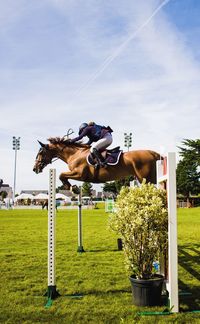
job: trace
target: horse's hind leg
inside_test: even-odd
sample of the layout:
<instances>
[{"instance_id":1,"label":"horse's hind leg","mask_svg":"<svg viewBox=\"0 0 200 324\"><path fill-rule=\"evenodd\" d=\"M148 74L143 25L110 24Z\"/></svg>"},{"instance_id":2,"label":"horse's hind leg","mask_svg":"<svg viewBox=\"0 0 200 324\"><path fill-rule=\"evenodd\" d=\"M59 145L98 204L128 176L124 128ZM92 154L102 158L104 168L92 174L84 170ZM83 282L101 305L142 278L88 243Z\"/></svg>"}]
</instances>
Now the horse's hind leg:
<instances>
[{"instance_id":1,"label":"horse's hind leg","mask_svg":"<svg viewBox=\"0 0 200 324\"><path fill-rule=\"evenodd\" d=\"M146 179L146 182L155 183L156 179L156 167L155 163L149 163L141 164L137 163L136 165L135 163L131 166L133 166L132 172L131 173L137 178L140 183L142 183L143 179Z\"/></svg>"},{"instance_id":2,"label":"horse's hind leg","mask_svg":"<svg viewBox=\"0 0 200 324\"><path fill-rule=\"evenodd\" d=\"M149 163L143 166L139 169L135 168L135 174L140 183L144 180L145 178L147 183L151 183L156 184L156 164L154 163Z\"/></svg>"},{"instance_id":3,"label":"horse's hind leg","mask_svg":"<svg viewBox=\"0 0 200 324\"><path fill-rule=\"evenodd\" d=\"M150 168L149 173L146 179L148 183L149 182L155 184L156 184L157 181L156 176L156 163L155 162L151 163L151 164L149 168L149 170Z\"/></svg>"}]
</instances>

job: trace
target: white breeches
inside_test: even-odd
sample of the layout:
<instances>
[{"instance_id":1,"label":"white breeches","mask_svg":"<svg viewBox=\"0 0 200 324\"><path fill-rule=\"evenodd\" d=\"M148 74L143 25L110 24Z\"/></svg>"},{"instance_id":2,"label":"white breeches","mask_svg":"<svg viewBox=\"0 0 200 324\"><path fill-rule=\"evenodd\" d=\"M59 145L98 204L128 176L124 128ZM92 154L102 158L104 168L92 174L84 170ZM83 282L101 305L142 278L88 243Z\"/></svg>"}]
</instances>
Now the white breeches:
<instances>
[{"instance_id":1,"label":"white breeches","mask_svg":"<svg viewBox=\"0 0 200 324\"><path fill-rule=\"evenodd\" d=\"M102 150L108 147L112 142L113 141L112 136L110 133L106 133L103 138L102 138L96 142L92 143L90 150L92 154L93 152L93 150L94 148L98 150Z\"/></svg>"}]
</instances>

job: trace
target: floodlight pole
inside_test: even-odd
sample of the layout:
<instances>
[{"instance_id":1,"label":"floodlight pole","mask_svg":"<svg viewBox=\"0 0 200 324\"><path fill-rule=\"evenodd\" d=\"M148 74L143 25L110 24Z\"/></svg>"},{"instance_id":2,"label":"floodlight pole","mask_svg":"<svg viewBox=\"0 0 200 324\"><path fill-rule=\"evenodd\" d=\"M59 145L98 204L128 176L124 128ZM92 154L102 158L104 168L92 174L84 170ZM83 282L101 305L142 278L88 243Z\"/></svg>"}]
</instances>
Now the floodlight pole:
<instances>
[{"instance_id":1,"label":"floodlight pole","mask_svg":"<svg viewBox=\"0 0 200 324\"><path fill-rule=\"evenodd\" d=\"M129 152L129 147L131 147L132 143L132 133L126 134L128 133L124 133L124 146L127 147L127 148Z\"/></svg>"},{"instance_id":2,"label":"floodlight pole","mask_svg":"<svg viewBox=\"0 0 200 324\"><path fill-rule=\"evenodd\" d=\"M14 202L16 188L16 171L17 157L17 150L15 147L15 155L14 170L14 179L13 194L13 204Z\"/></svg>"},{"instance_id":3,"label":"floodlight pole","mask_svg":"<svg viewBox=\"0 0 200 324\"><path fill-rule=\"evenodd\" d=\"M14 178L13 193L13 205L14 203L15 194L16 188L16 178L17 162L17 150L21 149L20 148L20 137L16 138L17 137L13 136L13 150L15 151L14 166Z\"/></svg>"}]
</instances>

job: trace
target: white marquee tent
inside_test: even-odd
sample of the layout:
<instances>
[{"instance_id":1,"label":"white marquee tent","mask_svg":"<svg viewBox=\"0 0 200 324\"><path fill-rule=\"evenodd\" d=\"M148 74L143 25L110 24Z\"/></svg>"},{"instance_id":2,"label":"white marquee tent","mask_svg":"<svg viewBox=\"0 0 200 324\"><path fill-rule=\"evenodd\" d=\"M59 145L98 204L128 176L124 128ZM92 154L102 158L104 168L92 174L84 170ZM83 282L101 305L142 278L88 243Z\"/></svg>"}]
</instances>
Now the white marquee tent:
<instances>
[{"instance_id":1,"label":"white marquee tent","mask_svg":"<svg viewBox=\"0 0 200 324\"><path fill-rule=\"evenodd\" d=\"M56 199L60 200L64 200L66 202L71 202L71 198L65 195L60 193L56 193Z\"/></svg>"},{"instance_id":2,"label":"white marquee tent","mask_svg":"<svg viewBox=\"0 0 200 324\"><path fill-rule=\"evenodd\" d=\"M38 195L34 196L33 195L33 200L44 200L48 199L48 195L44 193L39 193Z\"/></svg>"},{"instance_id":3,"label":"white marquee tent","mask_svg":"<svg viewBox=\"0 0 200 324\"><path fill-rule=\"evenodd\" d=\"M22 200L31 199L31 200L35 198L34 197L32 194L21 193L23 194L18 195L20 196L15 197L14 201Z\"/></svg>"}]
</instances>

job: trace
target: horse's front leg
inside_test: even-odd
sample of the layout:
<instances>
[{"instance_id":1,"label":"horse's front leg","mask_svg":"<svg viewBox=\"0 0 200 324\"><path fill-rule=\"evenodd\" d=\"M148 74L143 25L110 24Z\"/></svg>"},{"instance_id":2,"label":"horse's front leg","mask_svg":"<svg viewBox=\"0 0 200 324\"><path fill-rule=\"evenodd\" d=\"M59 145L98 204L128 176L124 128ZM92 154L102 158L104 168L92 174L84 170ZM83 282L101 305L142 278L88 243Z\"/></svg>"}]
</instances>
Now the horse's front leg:
<instances>
[{"instance_id":1,"label":"horse's front leg","mask_svg":"<svg viewBox=\"0 0 200 324\"><path fill-rule=\"evenodd\" d=\"M75 171L70 171L68 172L64 172L60 174L59 178L63 184L66 190L70 190L72 187L72 191L77 194L81 193L80 192L79 188L77 187L79 186L74 185L72 186L68 180L68 179L79 180L80 180L80 175Z\"/></svg>"}]
</instances>

